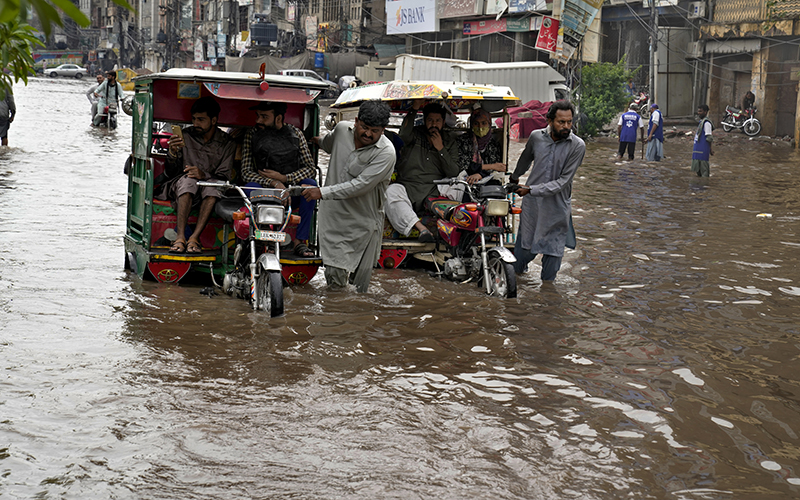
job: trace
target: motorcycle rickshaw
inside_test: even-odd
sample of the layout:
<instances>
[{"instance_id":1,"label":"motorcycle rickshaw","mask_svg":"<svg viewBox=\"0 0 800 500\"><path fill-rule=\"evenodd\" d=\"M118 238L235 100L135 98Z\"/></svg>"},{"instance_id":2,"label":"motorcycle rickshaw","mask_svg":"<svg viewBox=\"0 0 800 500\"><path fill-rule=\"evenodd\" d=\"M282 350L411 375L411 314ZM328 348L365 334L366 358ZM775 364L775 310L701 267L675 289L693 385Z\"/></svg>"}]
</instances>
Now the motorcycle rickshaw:
<instances>
[{"instance_id":1,"label":"motorcycle rickshaw","mask_svg":"<svg viewBox=\"0 0 800 500\"><path fill-rule=\"evenodd\" d=\"M126 233L124 237L125 267L141 277L151 277L161 283L176 283L191 272L210 274L213 284L235 270L234 245L236 239L231 212L245 205L239 196L221 199L200 237L201 253L170 253L171 241L175 239L176 211L172 202L155 199L156 181L164 169L169 131L172 125L184 126L191 124L190 107L199 97L210 96L219 102L221 109L217 124L240 141L246 130L255 125L256 113L249 109L260 101L277 101L287 103L285 121L301 130L307 139L319 134L319 108L317 99L327 86L304 78L252 73L221 72L187 69L171 69L165 72L134 77L135 91L132 106L133 126L132 151L126 167L128 178ZM291 255L280 255L281 276L288 284L305 284L312 278L323 261L317 257L298 257ZM238 146L233 183L244 184L237 176L241 150ZM316 249L316 229L313 221L309 247ZM293 214L294 222L279 229L292 233L297 220ZM196 221L197 211L193 209L188 222L190 228ZM317 149L310 144L316 162Z\"/></svg>"},{"instance_id":2,"label":"motorcycle rickshaw","mask_svg":"<svg viewBox=\"0 0 800 500\"><path fill-rule=\"evenodd\" d=\"M431 201L429 211L421 215L421 220L436 237L436 242L426 243L417 241L418 233L416 229L407 237L397 232L386 219L381 253L378 265L384 268L395 268L408 262L409 257L434 263L439 274L453 280L477 282L488 294L506 297L516 297L516 281L512 263L515 259L508 249L514 247L519 208L513 205L515 195L506 193L501 185L470 186L464 181L453 179L438 184L463 184L468 197L463 200L442 199ZM499 124L492 133L501 146L503 161L508 166L510 120L507 108L519 106L520 101L509 87L449 82L425 81L390 81L346 89L331 107L334 111L325 119L326 128L332 129L338 121L349 118L365 100L380 99L391 106L393 117L387 130L396 130L407 112L413 109L414 101L440 102L451 114L446 121L445 131L455 135L467 132L469 114L478 106L489 112L493 123ZM498 180L504 183L507 173L503 173Z\"/></svg>"}]
</instances>

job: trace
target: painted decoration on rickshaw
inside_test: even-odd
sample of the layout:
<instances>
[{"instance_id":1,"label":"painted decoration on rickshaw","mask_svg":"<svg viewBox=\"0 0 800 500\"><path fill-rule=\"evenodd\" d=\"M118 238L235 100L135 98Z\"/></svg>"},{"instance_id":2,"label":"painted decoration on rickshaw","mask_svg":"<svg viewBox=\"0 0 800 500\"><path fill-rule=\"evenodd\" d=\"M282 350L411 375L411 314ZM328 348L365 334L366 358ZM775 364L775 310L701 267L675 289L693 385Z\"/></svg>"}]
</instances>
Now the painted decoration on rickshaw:
<instances>
[{"instance_id":1,"label":"painted decoration on rickshaw","mask_svg":"<svg viewBox=\"0 0 800 500\"><path fill-rule=\"evenodd\" d=\"M147 265L147 269L156 280L161 283L177 283L187 274L192 264L188 262L149 262Z\"/></svg>"},{"instance_id":2,"label":"painted decoration on rickshaw","mask_svg":"<svg viewBox=\"0 0 800 500\"><path fill-rule=\"evenodd\" d=\"M193 82L179 82L177 89L178 89L177 96L178 99L200 99L200 84Z\"/></svg>"},{"instance_id":3,"label":"painted decoration on rickshaw","mask_svg":"<svg viewBox=\"0 0 800 500\"><path fill-rule=\"evenodd\" d=\"M294 263L290 264L283 261L282 258L281 263L282 263L281 274L284 280L291 285L303 285L309 282L315 275L320 265L321 261L319 260L313 260L309 263Z\"/></svg>"},{"instance_id":4,"label":"painted decoration on rickshaw","mask_svg":"<svg viewBox=\"0 0 800 500\"><path fill-rule=\"evenodd\" d=\"M399 267L405 260L408 254L408 251L404 249L382 249L379 257L378 264L382 269L393 269Z\"/></svg>"},{"instance_id":5,"label":"painted decoration on rickshaw","mask_svg":"<svg viewBox=\"0 0 800 500\"><path fill-rule=\"evenodd\" d=\"M388 99L426 98L438 98L442 96L442 91L438 86L431 84L409 84L403 83L399 84L391 83L386 86L383 94L383 98Z\"/></svg>"},{"instance_id":6,"label":"painted decoration on rickshaw","mask_svg":"<svg viewBox=\"0 0 800 500\"><path fill-rule=\"evenodd\" d=\"M135 157L141 159L145 159L149 157L152 130L149 111L152 107L152 96L148 93L138 93L134 95L133 112L133 119L134 123L133 130L133 139L132 152Z\"/></svg>"}]
</instances>

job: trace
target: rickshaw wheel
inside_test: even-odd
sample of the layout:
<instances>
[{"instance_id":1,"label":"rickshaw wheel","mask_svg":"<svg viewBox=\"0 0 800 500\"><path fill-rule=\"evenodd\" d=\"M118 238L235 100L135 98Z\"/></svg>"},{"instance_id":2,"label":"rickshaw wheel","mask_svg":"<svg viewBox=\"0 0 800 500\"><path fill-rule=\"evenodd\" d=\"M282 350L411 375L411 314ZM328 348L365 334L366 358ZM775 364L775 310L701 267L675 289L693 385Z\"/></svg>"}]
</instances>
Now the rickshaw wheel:
<instances>
[{"instance_id":1,"label":"rickshaw wheel","mask_svg":"<svg viewBox=\"0 0 800 500\"><path fill-rule=\"evenodd\" d=\"M515 298L517 295L516 280L516 275L512 264L505 262L498 256L490 256L488 262L488 270L490 281L491 295L507 298Z\"/></svg>"},{"instance_id":2,"label":"rickshaw wheel","mask_svg":"<svg viewBox=\"0 0 800 500\"><path fill-rule=\"evenodd\" d=\"M273 317L281 316L284 312L282 275L277 271L267 271L262 268L257 279L256 285L258 305L257 303L257 309L263 311Z\"/></svg>"}]
</instances>

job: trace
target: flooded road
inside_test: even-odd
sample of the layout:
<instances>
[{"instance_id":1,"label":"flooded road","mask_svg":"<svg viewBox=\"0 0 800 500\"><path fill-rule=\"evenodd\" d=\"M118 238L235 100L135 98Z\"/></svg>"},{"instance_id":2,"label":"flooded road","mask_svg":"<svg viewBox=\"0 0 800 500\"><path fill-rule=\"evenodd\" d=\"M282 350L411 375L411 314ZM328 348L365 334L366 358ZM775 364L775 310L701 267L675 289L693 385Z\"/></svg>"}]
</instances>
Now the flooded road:
<instances>
[{"instance_id":1,"label":"flooded road","mask_svg":"<svg viewBox=\"0 0 800 500\"><path fill-rule=\"evenodd\" d=\"M553 286L541 286L538 266L520 280L517 300L488 299L477 287L442 281L419 270L376 270L368 295L327 290L320 275L307 286L286 290L286 317L269 320L250 310L246 302L225 296L205 297L198 286L170 286L140 281L123 270L126 179L121 170L130 146L130 118L122 115L118 132L89 128L88 82L34 79L28 87L15 86L18 115L9 133L10 149L0 150L0 345L4 367L0 381L0 498L195 499L242 498L343 499L612 499L778 499L800 497L800 377L798 373L800 277L800 181L797 155L786 145L751 140L720 131L708 181L689 173L690 137L668 139L663 163L616 162L614 142L592 142L575 182L573 203L578 245Z\"/></svg>"}]
</instances>

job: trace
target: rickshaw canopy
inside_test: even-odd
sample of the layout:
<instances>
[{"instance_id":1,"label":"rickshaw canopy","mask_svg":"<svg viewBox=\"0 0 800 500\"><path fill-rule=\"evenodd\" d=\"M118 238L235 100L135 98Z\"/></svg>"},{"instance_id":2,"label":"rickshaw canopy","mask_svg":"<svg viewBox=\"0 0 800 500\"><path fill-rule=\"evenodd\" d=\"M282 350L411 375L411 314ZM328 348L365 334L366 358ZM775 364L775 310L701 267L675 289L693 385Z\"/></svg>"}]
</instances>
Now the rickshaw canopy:
<instances>
[{"instance_id":1,"label":"rickshaw canopy","mask_svg":"<svg viewBox=\"0 0 800 500\"><path fill-rule=\"evenodd\" d=\"M509 87L503 86L481 85L466 83L435 81L389 81L380 83L356 87L345 90L331 107L337 109L341 109L358 107L362 102L375 99L387 102L391 106L393 111L404 111L412 109L414 100L441 100L454 112L468 112L477 104L490 112L496 112L508 107L520 106L520 101Z\"/></svg>"}]
</instances>

